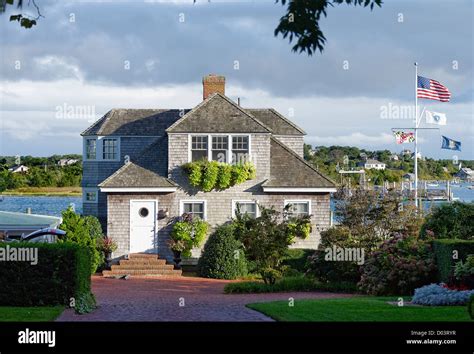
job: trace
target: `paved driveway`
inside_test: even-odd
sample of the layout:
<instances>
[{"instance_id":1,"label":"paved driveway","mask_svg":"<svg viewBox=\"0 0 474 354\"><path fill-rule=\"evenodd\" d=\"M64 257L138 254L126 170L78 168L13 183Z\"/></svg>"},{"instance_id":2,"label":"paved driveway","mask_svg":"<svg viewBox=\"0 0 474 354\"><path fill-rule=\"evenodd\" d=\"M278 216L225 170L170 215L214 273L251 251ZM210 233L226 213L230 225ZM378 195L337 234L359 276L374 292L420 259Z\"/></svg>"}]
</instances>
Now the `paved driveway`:
<instances>
[{"instance_id":1,"label":"paved driveway","mask_svg":"<svg viewBox=\"0 0 474 354\"><path fill-rule=\"evenodd\" d=\"M245 307L247 303L280 300L312 298L323 298L346 297L351 295L319 292L227 295L223 293L223 288L229 281L185 277L167 278L131 278L127 280L105 278L93 276L92 281L92 287L99 306L92 314L78 315L71 309L66 310L58 319L58 321L272 321L272 319L260 313Z\"/></svg>"}]
</instances>

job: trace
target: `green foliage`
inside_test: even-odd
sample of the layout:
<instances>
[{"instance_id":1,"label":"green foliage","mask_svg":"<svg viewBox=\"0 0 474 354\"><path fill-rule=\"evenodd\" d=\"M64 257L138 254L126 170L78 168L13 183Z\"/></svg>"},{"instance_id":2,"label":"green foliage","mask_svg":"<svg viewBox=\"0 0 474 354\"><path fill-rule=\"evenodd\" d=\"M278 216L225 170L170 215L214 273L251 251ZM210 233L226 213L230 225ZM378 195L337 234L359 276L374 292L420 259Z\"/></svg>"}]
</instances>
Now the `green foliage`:
<instances>
[{"instance_id":1,"label":"green foliage","mask_svg":"<svg viewBox=\"0 0 474 354\"><path fill-rule=\"evenodd\" d=\"M343 292L352 293L356 291L355 285L347 282L342 282L322 283L312 278L299 275L300 276L284 277L278 280L273 284L266 284L262 282L253 281L230 283L225 286L224 291L227 294L252 293L290 292L295 291L318 291Z\"/></svg>"},{"instance_id":2,"label":"green foliage","mask_svg":"<svg viewBox=\"0 0 474 354\"><path fill-rule=\"evenodd\" d=\"M464 203L457 201L450 203L445 203L435 209L426 219L426 221L422 227L421 233L422 237L426 237L427 233L433 233L435 238L440 239L455 239L474 240L474 203Z\"/></svg>"},{"instance_id":3,"label":"green foliage","mask_svg":"<svg viewBox=\"0 0 474 354\"><path fill-rule=\"evenodd\" d=\"M190 257L192 248L201 246L208 232L209 224L198 217L193 217L189 214L184 214L181 218L173 224L171 235L170 247L173 251L182 252L183 257Z\"/></svg>"},{"instance_id":4,"label":"green foliage","mask_svg":"<svg viewBox=\"0 0 474 354\"><path fill-rule=\"evenodd\" d=\"M101 226L96 217L92 216L82 216L74 212L72 208L69 208L62 213L63 221L59 228L67 233L59 242L70 242L85 246L89 249L91 256L90 273L94 274L103 260L103 256L98 249L98 241L103 238Z\"/></svg>"},{"instance_id":5,"label":"green foliage","mask_svg":"<svg viewBox=\"0 0 474 354\"><path fill-rule=\"evenodd\" d=\"M247 275L247 265L242 243L234 238L233 225L222 225L215 230L210 236L205 246L202 254L198 262L198 272L200 276L208 278L225 279L235 279Z\"/></svg>"},{"instance_id":6,"label":"green foliage","mask_svg":"<svg viewBox=\"0 0 474 354\"><path fill-rule=\"evenodd\" d=\"M474 320L474 295L472 295L469 300L467 306L467 308L470 318Z\"/></svg>"},{"instance_id":7,"label":"green foliage","mask_svg":"<svg viewBox=\"0 0 474 354\"><path fill-rule=\"evenodd\" d=\"M461 240L455 239L440 239L432 241L438 272L438 279L440 282L449 283L454 275L454 270L455 262L466 259L470 254L474 254L474 241Z\"/></svg>"},{"instance_id":8,"label":"green foliage","mask_svg":"<svg viewBox=\"0 0 474 354\"><path fill-rule=\"evenodd\" d=\"M361 279L358 285L359 289L367 294L376 295L407 295L412 294L415 289L427 284L433 283L436 279L436 266L430 242L409 235L397 234L384 242L379 249L372 253L361 268Z\"/></svg>"},{"instance_id":9,"label":"green foliage","mask_svg":"<svg viewBox=\"0 0 474 354\"><path fill-rule=\"evenodd\" d=\"M301 273L305 272L307 268L308 257L314 253L314 250L310 249L288 249L286 255L282 261L282 265L290 268Z\"/></svg>"},{"instance_id":10,"label":"green foliage","mask_svg":"<svg viewBox=\"0 0 474 354\"><path fill-rule=\"evenodd\" d=\"M186 173L187 173L190 185L194 187L200 187L203 191L208 192L214 189L218 189L223 190L235 185L240 184L256 177L256 168L252 163L248 162L233 165L212 161L196 161L194 162L187 163L182 166Z\"/></svg>"},{"instance_id":11,"label":"green foliage","mask_svg":"<svg viewBox=\"0 0 474 354\"><path fill-rule=\"evenodd\" d=\"M89 248L71 243L44 244L38 243L0 243L0 248L5 248L8 244L9 248L38 248L38 262L35 266L28 262L21 261L13 262L0 262L0 306L20 306L71 305L71 297L75 302L75 310L79 313L91 312L95 307L95 300L91 290L90 274L91 262Z\"/></svg>"},{"instance_id":12,"label":"green foliage","mask_svg":"<svg viewBox=\"0 0 474 354\"><path fill-rule=\"evenodd\" d=\"M309 217L299 218L283 217L281 213L271 209L260 207L260 217L254 219L247 214L243 214L237 213L236 217L233 221L235 228L235 232L236 238L242 242L244 246L246 255L248 259L254 262L254 265L264 281L269 284L273 284L283 274L283 266L282 262L287 254L288 248L294 241L295 236L294 227L289 225L296 223L301 223L305 224L309 222Z\"/></svg>"},{"instance_id":13,"label":"green foliage","mask_svg":"<svg viewBox=\"0 0 474 354\"><path fill-rule=\"evenodd\" d=\"M275 36L281 34L284 38L288 38L291 43L295 38L296 44L291 48L295 52L305 52L310 56L317 51L323 52L326 38L320 28L319 22L322 16L326 17L328 8L330 6L343 3L364 6L373 9L374 5L381 6L383 0L336 0L304 1L278 0L285 6L288 2L287 12L280 20L279 24L274 31Z\"/></svg>"}]
</instances>

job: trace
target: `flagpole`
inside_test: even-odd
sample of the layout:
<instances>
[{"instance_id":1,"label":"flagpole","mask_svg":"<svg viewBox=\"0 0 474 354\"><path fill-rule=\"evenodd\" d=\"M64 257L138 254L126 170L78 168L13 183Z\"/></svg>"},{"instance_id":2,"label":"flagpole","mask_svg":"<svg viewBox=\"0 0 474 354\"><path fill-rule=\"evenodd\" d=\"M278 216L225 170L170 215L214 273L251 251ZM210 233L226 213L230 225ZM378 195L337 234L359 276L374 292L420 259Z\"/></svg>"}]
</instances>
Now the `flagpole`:
<instances>
[{"instance_id":1,"label":"flagpole","mask_svg":"<svg viewBox=\"0 0 474 354\"><path fill-rule=\"evenodd\" d=\"M417 146L418 140L417 134L418 132L417 130L418 126L418 99L417 95L418 77L418 72L417 74L418 67L418 63L416 62L414 63L415 67L415 118L414 123L415 129L414 127L415 133L415 142L414 163L415 185L415 206L417 210L418 208L418 158L417 160L418 150Z\"/></svg>"}]
</instances>

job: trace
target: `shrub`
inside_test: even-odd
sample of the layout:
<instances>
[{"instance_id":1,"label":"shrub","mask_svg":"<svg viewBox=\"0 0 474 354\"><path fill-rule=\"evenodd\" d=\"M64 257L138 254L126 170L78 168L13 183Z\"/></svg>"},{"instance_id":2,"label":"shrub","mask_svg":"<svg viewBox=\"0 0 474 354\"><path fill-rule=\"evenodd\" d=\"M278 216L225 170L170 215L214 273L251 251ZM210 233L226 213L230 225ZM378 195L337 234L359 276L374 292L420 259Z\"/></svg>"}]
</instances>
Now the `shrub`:
<instances>
[{"instance_id":1,"label":"shrub","mask_svg":"<svg viewBox=\"0 0 474 354\"><path fill-rule=\"evenodd\" d=\"M173 225L171 233L170 248L174 251L182 252L183 256L190 257L192 248L201 246L201 245L207 235L209 224L198 217L194 217L190 214L184 213Z\"/></svg>"},{"instance_id":2,"label":"shrub","mask_svg":"<svg viewBox=\"0 0 474 354\"><path fill-rule=\"evenodd\" d=\"M208 278L225 279L235 279L247 275L247 266L242 244L241 242L235 239L232 225L224 225L217 228L213 234L211 234L205 246L202 254L198 262L198 272L200 276Z\"/></svg>"},{"instance_id":3,"label":"shrub","mask_svg":"<svg viewBox=\"0 0 474 354\"><path fill-rule=\"evenodd\" d=\"M223 291L228 294L249 293L262 293L279 292L302 291L319 291L342 292L352 293L356 291L356 287L355 284L344 282L322 283L313 278L300 275L298 276L284 277L276 281L275 284L266 284L262 282L252 281L231 283L226 285Z\"/></svg>"},{"instance_id":4,"label":"shrub","mask_svg":"<svg viewBox=\"0 0 474 354\"><path fill-rule=\"evenodd\" d=\"M454 271L454 276L459 284L460 287L465 287L469 289L474 289L474 255L469 255L464 263L462 260L456 263Z\"/></svg>"},{"instance_id":5,"label":"shrub","mask_svg":"<svg viewBox=\"0 0 474 354\"><path fill-rule=\"evenodd\" d=\"M357 238L353 237L349 228L343 226L331 228L325 231L321 232L321 241L317 251L314 252L308 259L308 263L307 274L311 275L324 282L343 281L357 283L360 279L359 266L356 262L350 261L329 261L325 259L326 250L334 247L349 248L361 247L360 243Z\"/></svg>"},{"instance_id":6,"label":"shrub","mask_svg":"<svg viewBox=\"0 0 474 354\"><path fill-rule=\"evenodd\" d=\"M305 272L307 268L308 257L314 253L314 250L310 249L288 249L286 255L283 259L282 264L292 269L301 273Z\"/></svg>"},{"instance_id":7,"label":"shrub","mask_svg":"<svg viewBox=\"0 0 474 354\"><path fill-rule=\"evenodd\" d=\"M99 265L104 261L104 257L98 249L98 240L103 238L102 228L97 218L90 216L82 216L74 212L72 208L69 208L62 213L62 218L63 220L59 228L67 233L62 239L57 242L70 242L85 246L89 249L91 256L91 274L95 273Z\"/></svg>"},{"instance_id":8,"label":"shrub","mask_svg":"<svg viewBox=\"0 0 474 354\"><path fill-rule=\"evenodd\" d=\"M438 281L448 283L451 281L454 274L454 266L456 261L465 260L469 254L474 254L474 241L470 241L453 239L440 239L432 241L438 272Z\"/></svg>"},{"instance_id":9,"label":"shrub","mask_svg":"<svg viewBox=\"0 0 474 354\"><path fill-rule=\"evenodd\" d=\"M421 230L422 237L425 237L430 230L437 239L455 239L474 240L474 203L464 203L457 201L450 203L446 203L439 206L428 216Z\"/></svg>"},{"instance_id":10,"label":"shrub","mask_svg":"<svg viewBox=\"0 0 474 354\"><path fill-rule=\"evenodd\" d=\"M91 312L95 305L95 299L91 292L90 273L90 253L87 247L71 243L42 244L38 243L8 243L10 244L0 243L0 248L38 248L38 263L32 266L30 262L18 261L0 262L0 306L20 306L71 305L71 297L75 302L75 310L79 313Z\"/></svg>"},{"instance_id":11,"label":"shrub","mask_svg":"<svg viewBox=\"0 0 474 354\"><path fill-rule=\"evenodd\" d=\"M361 268L361 279L358 285L359 289L366 293L374 295L403 295L410 294L416 288L434 281L436 277L436 267L430 244L413 236L397 234L383 243L379 249L371 254L366 262Z\"/></svg>"},{"instance_id":12,"label":"shrub","mask_svg":"<svg viewBox=\"0 0 474 354\"><path fill-rule=\"evenodd\" d=\"M237 213L236 217L233 221L236 238L241 241L244 247L247 258L254 262L258 271L265 283L273 284L283 273L283 266L282 262L287 253L288 248L294 241L295 235L293 231L288 225L292 223L309 223L309 217L301 218L282 218L282 214L272 209L260 207L260 216L256 218L252 218L247 214L243 214Z\"/></svg>"},{"instance_id":13,"label":"shrub","mask_svg":"<svg viewBox=\"0 0 474 354\"><path fill-rule=\"evenodd\" d=\"M242 164L237 164L233 165L214 161L206 161L197 161L184 164L182 167L186 173L187 173L190 185L194 187L200 187L203 191L208 192L214 189L225 189L237 184L239 184L251 179L255 179L256 175L256 167L250 162L246 162Z\"/></svg>"},{"instance_id":14,"label":"shrub","mask_svg":"<svg viewBox=\"0 0 474 354\"><path fill-rule=\"evenodd\" d=\"M474 295L474 290L470 290L462 291L452 290L437 284L430 284L417 289L416 289L413 297L412 302L419 305L438 306L463 305L468 303L470 297Z\"/></svg>"}]
</instances>

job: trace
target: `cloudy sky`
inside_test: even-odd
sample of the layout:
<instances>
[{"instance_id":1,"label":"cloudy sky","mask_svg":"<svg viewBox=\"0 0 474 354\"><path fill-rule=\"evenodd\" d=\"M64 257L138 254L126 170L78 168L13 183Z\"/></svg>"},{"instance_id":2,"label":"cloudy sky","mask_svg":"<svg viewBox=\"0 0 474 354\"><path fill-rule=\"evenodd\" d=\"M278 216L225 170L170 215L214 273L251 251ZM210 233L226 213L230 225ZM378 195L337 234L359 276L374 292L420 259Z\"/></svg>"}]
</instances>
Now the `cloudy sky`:
<instances>
[{"instance_id":1,"label":"cloudy sky","mask_svg":"<svg viewBox=\"0 0 474 354\"><path fill-rule=\"evenodd\" d=\"M344 5L331 7L321 25L327 39L325 52L310 57L292 52L287 40L272 34L286 8L272 0L234 1L202 0L193 5L191 1L54 1L36 0L44 16L33 29L27 30L8 20L9 14L19 12L13 8L0 17L1 44L0 91L0 155L47 155L82 152L80 132L112 108L192 108L202 100L201 76L210 73L226 75L226 94L233 99L240 97L243 107L274 107L306 130L306 142L315 145L350 145L371 149L387 149L399 151L412 145L396 145L390 128L412 126L412 120L406 113L414 103L414 60L419 61L419 74L438 80L450 89L453 95L450 104L420 99L421 108L447 113L448 125L439 130L425 130L420 135L420 149L424 155L439 158L452 158L454 152L440 149L442 135L462 141L463 151L455 153L461 159L474 159L473 80L473 3L469 0L386 0L382 7L373 10ZM33 12L32 8L26 7L23 12Z\"/></svg>"}]
</instances>

